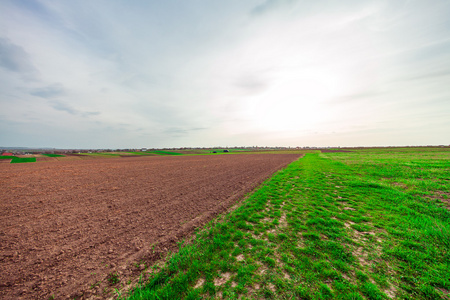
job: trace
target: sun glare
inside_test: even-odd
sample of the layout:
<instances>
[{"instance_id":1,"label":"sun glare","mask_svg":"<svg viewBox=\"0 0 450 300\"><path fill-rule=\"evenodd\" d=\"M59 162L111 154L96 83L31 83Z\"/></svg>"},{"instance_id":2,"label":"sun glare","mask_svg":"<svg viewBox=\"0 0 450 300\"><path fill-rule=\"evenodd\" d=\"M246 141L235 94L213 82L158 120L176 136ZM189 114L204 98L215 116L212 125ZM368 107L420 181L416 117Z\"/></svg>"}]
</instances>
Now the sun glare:
<instances>
[{"instance_id":1,"label":"sun glare","mask_svg":"<svg viewBox=\"0 0 450 300\"><path fill-rule=\"evenodd\" d=\"M252 122L254 127L268 132L308 130L327 120L331 116L331 112L326 109L326 102L344 93L344 75L330 70L322 69L324 70L306 70L284 76L265 93L252 100L247 113L248 117Z\"/></svg>"}]
</instances>

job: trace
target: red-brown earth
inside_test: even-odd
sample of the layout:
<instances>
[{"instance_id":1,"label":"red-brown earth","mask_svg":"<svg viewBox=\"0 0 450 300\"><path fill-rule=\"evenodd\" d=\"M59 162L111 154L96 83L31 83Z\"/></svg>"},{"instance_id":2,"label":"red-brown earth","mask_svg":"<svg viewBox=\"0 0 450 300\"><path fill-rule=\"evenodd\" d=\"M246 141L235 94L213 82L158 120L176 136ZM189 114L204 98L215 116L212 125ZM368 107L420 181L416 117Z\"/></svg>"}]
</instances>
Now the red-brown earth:
<instances>
[{"instance_id":1,"label":"red-brown earth","mask_svg":"<svg viewBox=\"0 0 450 300\"><path fill-rule=\"evenodd\" d=\"M96 296L103 298L110 296L103 287L108 284L107 275L116 271L122 283L139 273L139 262L151 263L164 256L167 251L176 249L177 242L187 237L197 228L228 208L278 170L299 157L297 154L247 154L239 155L152 157L140 157L63 161L50 161L22 164L0 164L1 179L0 184L0 299L48 299L53 296L57 299L78 297L84 299Z\"/></svg>"}]
</instances>

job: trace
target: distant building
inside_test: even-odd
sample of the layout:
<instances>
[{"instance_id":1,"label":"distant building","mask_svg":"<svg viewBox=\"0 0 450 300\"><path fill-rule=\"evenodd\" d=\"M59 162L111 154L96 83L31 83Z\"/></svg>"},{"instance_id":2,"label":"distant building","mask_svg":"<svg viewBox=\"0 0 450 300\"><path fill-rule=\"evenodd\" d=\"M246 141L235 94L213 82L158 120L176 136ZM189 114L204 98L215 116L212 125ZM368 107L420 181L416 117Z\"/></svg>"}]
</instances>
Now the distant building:
<instances>
[{"instance_id":1,"label":"distant building","mask_svg":"<svg viewBox=\"0 0 450 300\"><path fill-rule=\"evenodd\" d=\"M1 156L13 156L14 154L13 153L5 152L1 154L3 155Z\"/></svg>"}]
</instances>

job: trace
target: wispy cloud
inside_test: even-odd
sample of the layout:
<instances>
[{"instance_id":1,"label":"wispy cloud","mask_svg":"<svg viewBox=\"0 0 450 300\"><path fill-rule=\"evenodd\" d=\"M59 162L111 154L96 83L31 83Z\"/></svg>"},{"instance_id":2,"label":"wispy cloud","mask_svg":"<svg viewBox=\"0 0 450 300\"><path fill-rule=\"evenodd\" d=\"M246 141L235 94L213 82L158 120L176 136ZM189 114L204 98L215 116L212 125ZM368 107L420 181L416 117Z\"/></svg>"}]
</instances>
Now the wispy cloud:
<instances>
[{"instance_id":1,"label":"wispy cloud","mask_svg":"<svg viewBox=\"0 0 450 300\"><path fill-rule=\"evenodd\" d=\"M8 39L0 37L0 66L10 71L25 75L35 74L37 70L32 63L29 56L23 48L13 43Z\"/></svg>"},{"instance_id":2,"label":"wispy cloud","mask_svg":"<svg viewBox=\"0 0 450 300\"><path fill-rule=\"evenodd\" d=\"M299 1L297 0L267 0L262 3L256 6L251 10L251 14L256 15L260 15L282 8L288 8L295 3Z\"/></svg>"},{"instance_id":3,"label":"wispy cloud","mask_svg":"<svg viewBox=\"0 0 450 300\"><path fill-rule=\"evenodd\" d=\"M78 111L73 108L69 105L61 101L55 100L53 100L49 102L54 109L59 111L63 111L73 115L78 114Z\"/></svg>"},{"instance_id":4,"label":"wispy cloud","mask_svg":"<svg viewBox=\"0 0 450 300\"><path fill-rule=\"evenodd\" d=\"M66 91L61 83L56 83L45 87L32 89L30 92L31 95L37 96L43 98L52 98L64 95L66 94Z\"/></svg>"},{"instance_id":5,"label":"wispy cloud","mask_svg":"<svg viewBox=\"0 0 450 300\"><path fill-rule=\"evenodd\" d=\"M51 85L40 88L35 88L30 91L30 95L40 97L48 100L49 105L54 109L58 111L66 112L72 115L77 115L85 117L100 115L100 111L83 111L75 108L71 105L66 102L68 101L63 99L68 97L69 92L64 87L61 83L56 83Z\"/></svg>"},{"instance_id":6,"label":"wispy cloud","mask_svg":"<svg viewBox=\"0 0 450 300\"><path fill-rule=\"evenodd\" d=\"M171 127L173 128L168 128L163 131L164 133L169 135L173 137L183 137L188 135L193 132L196 132L208 129L206 128L189 128Z\"/></svg>"},{"instance_id":7,"label":"wispy cloud","mask_svg":"<svg viewBox=\"0 0 450 300\"><path fill-rule=\"evenodd\" d=\"M81 111L72 107L72 106L61 100L50 100L49 103L51 107L58 111L61 111L66 112L72 115L79 115L85 117L101 115L99 111L89 112L91 111Z\"/></svg>"}]
</instances>

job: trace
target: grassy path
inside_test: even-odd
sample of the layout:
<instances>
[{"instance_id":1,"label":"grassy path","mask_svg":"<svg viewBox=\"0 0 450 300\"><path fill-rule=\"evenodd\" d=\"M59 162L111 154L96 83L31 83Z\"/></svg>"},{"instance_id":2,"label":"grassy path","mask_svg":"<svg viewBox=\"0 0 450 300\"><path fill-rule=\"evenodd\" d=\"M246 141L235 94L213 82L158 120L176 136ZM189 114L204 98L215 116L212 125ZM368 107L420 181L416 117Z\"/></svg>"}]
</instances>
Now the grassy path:
<instances>
[{"instance_id":1,"label":"grassy path","mask_svg":"<svg viewBox=\"0 0 450 300\"><path fill-rule=\"evenodd\" d=\"M170 256L164 267L152 267L145 283L135 289L129 299L223 299L390 299L446 299L450 289L450 212L437 198L446 199L450 193L450 151L416 151L387 153L379 150L348 153L309 154L277 173L235 210L200 231L192 243L180 247L180 251Z\"/></svg>"}]
</instances>

